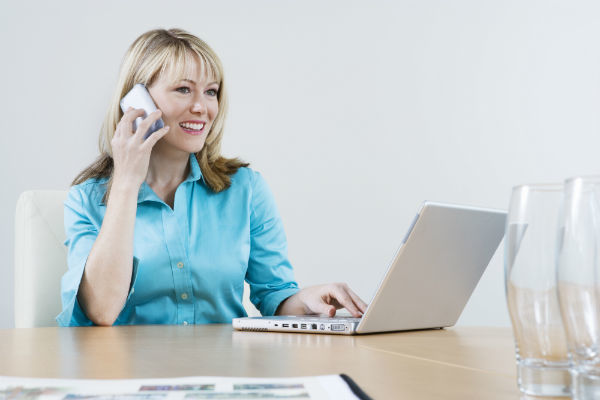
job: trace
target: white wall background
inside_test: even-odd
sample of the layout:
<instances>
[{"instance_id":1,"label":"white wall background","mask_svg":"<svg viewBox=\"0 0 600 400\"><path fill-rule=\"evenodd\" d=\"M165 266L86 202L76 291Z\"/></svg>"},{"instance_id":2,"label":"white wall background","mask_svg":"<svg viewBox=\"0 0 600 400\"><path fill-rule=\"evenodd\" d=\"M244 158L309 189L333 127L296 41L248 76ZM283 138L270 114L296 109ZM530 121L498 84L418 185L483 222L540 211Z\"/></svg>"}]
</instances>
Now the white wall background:
<instances>
[{"instance_id":1,"label":"white wall background","mask_svg":"<svg viewBox=\"0 0 600 400\"><path fill-rule=\"evenodd\" d=\"M155 1L40 1L0 2L0 176L3 188L0 200L0 327L13 327L13 235L15 200L26 189L67 188L74 175L97 155L97 136L125 49L141 32L158 27L181 27L207 40L223 60L229 82L231 106L224 148L227 155L239 155L264 174L275 195L288 234L290 254L300 285L345 279L364 299L369 299L422 199L506 208L511 186L522 182L559 181L570 175L600 173L599 105L600 101L600 3L571 1L483 1L479 0L349 1ZM464 325L509 325L503 290L502 251L500 247L458 322Z\"/></svg>"}]
</instances>

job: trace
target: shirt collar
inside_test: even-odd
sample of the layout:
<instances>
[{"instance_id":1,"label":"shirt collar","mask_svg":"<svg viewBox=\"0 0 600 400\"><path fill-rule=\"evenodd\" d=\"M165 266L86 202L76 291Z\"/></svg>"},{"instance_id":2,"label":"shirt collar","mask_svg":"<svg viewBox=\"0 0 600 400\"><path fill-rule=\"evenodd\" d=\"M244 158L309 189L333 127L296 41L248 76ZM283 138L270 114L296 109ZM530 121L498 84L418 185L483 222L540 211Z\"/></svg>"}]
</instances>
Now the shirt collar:
<instances>
[{"instance_id":1,"label":"shirt collar","mask_svg":"<svg viewBox=\"0 0 600 400\"><path fill-rule=\"evenodd\" d=\"M199 165L195 153L191 153L190 156L190 171L188 175L188 176L184 182L197 181L204 178L203 177L203 176Z\"/></svg>"}]
</instances>

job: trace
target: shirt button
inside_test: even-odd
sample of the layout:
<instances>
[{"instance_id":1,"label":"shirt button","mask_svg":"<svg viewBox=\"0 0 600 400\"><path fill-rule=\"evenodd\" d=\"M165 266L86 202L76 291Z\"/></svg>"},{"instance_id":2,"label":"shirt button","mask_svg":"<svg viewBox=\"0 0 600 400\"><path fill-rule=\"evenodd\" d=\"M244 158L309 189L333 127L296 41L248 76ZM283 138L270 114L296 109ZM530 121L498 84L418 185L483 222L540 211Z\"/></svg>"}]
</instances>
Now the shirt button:
<instances>
[{"instance_id":1,"label":"shirt button","mask_svg":"<svg viewBox=\"0 0 600 400\"><path fill-rule=\"evenodd\" d=\"M183 325L187 326L188 324L188 322L187 321L183 321Z\"/></svg>"},{"instance_id":2,"label":"shirt button","mask_svg":"<svg viewBox=\"0 0 600 400\"><path fill-rule=\"evenodd\" d=\"M181 299L186 300L188 298L188 294L186 293L182 293L181 295Z\"/></svg>"},{"instance_id":3,"label":"shirt button","mask_svg":"<svg viewBox=\"0 0 600 400\"><path fill-rule=\"evenodd\" d=\"M184 264L182 262L178 262L177 265L177 267L181 269L182 267L183 269Z\"/></svg>"}]
</instances>

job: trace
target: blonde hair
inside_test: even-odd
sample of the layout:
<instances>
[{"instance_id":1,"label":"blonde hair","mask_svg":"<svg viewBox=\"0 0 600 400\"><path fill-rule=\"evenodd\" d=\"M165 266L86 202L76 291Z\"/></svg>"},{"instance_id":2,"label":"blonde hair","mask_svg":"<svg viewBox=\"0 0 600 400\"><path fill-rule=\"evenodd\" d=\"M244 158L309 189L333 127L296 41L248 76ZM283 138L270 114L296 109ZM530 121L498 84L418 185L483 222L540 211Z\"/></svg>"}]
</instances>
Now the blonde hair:
<instances>
[{"instance_id":1,"label":"blonde hair","mask_svg":"<svg viewBox=\"0 0 600 400\"><path fill-rule=\"evenodd\" d=\"M100 133L99 142L100 156L73 179L72 186L81 183L91 178L109 178L104 201L107 201L112 181L113 164L111 142L117 126L123 115L119 102L135 84L141 83L149 88L160 75L167 74L174 81L182 77L189 66L198 58L205 69L207 76L212 76L219 85L219 90L217 96L219 109L201 152L195 153L206 184L215 192L223 191L231 185L230 175L234 174L238 169L250 165L238 159L223 158L220 153L225 121L228 105L222 65L216 53L201 39L181 29L155 29L147 32L138 37L129 48L122 63L118 82Z\"/></svg>"}]
</instances>

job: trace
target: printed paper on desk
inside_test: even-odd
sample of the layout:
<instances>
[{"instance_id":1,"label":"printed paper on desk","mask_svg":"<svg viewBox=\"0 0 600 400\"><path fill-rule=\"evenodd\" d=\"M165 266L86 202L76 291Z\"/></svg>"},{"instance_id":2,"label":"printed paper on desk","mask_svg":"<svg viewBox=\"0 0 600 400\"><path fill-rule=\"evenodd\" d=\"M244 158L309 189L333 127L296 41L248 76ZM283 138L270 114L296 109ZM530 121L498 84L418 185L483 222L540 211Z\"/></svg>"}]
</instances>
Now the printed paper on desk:
<instances>
[{"instance_id":1,"label":"printed paper on desk","mask_svg":"<svg viewBox=\"0 0 600 400\"><path fill-rule=\"evenodd\" d=\"M116 399L172 400L179 399L233 399L237 400L248 399L353 399L359 399L339 375L317 376L293 378L254 378L232 377L193 377L127 380L88 380L46 379L11 377L0 377L0 399L23 398L44 400L49 399L91 399L95 400Z\"/></svg>"}]
</instances>

